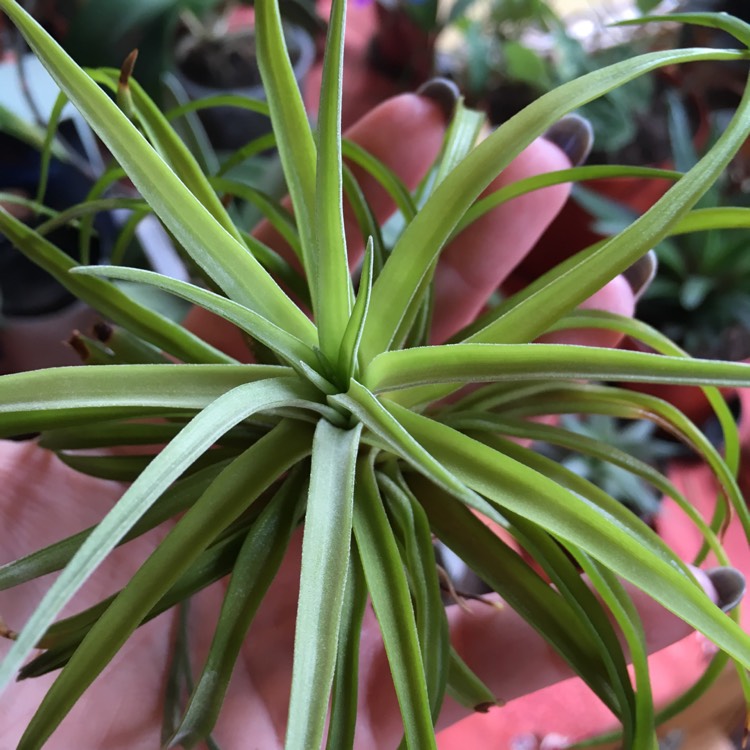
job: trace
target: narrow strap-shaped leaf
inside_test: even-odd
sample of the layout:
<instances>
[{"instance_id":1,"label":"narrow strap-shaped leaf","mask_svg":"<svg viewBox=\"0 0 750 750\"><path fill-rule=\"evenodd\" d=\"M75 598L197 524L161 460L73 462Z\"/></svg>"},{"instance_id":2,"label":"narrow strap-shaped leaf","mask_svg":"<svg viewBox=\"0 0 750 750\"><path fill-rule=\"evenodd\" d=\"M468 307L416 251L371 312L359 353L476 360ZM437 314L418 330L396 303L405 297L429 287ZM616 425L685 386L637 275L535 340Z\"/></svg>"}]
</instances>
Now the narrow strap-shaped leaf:
<instances>
[{"instance_id":1,"label":"narrow strap-shaped leaf","mask_svg":"<svg viewBox=\"0 0 750 750\"><path fill-rule=\"evenodd\" d=\"M349 205L359 227L361 237L371 239L373 243L373 279L380 271L385 261L386 252L380 225L372 210L360 185L357 181L351 169L345 165L343 174L344 188Z\"/></svg>"},{"instance_id":2,"label":"narrow strap-shaped leaf","mask_svg":"<svg viewBox=\"0 0 750 750\"><path fill-rule=\"evenodd\" d=\"M405 482L400 482L380 473L377 477L399 546L412 593L415 616L433 722L437 722L446 689L450 644L447 620L439 583L431 530L425 512L413 496Z\"/></svg>"},{"instance_id":3,"label":"narrow strap-shaped leaf","mask_svg":"<svg viewBox=\"0 0 750 750\"><path fill-rule=\"evenodd\" d=\"M63 92L59 92L56 98L47 121L47 127L44 142L41 153L39 172L39 185L37 190L36 199L37 203L44 203L48 182L50 167L53 155L53 148L56 142L56 138L60 119L63 111L68 102L67 98Z\"/></svg>"},{"instance_id":4,"label":"narrow strap-shaped leaf","mask_svg":"<svg viewBox=\"0 0 750 750\"><path fill-rule=\"evenodd\" d=\"M409 477L409 484L428 516L431 526L439 538L490 586L554 648L587 683L611 710L618 712L616 700L607 680L607 671L597 650L589 639L580 639L581 625L579 616L563 598L511 548L472 513L443 491L432 486L421 477Z\"/></svg>"},{"instance_id":5,"label":"narrow strap-shaped leaf","mask_svg":"<svg viewBox=\"0 0 750 750\"><path fill-rule=\"evenodd\" d=\"M21 32L57 83L81 112L127 173L147 201L186 250L211 278L232 298L260 312L310 343L314 342L314 332L310 321L285 294L238 240L229 235L151 147L135 127L108 96L44 31L14 0L0 0L0 6ZM291 97L288 86L284 95Z\"/></svg>"},{"instance_id":6,"label":"narrow strap-shaped leaf","mask_svg":"<svg viewBox=\"0 0 750 750\"><path fill-rule=\"evenodd\" d=\"M211 540L239 515L272 481L302 458L310 449L311 431L295 423L283 423L228 466L160 544L90 631L47 694L20 741L18 750L29 750L41 747L79 697L117 652L150 609L209 544Z\"/></svg>"},{"instance_id":7,"label":"narrow strap-shaped leaf","mask_svg":"<svg viewBox=\"0 0 750 750\"><path fill-rule=\"evenodd\" d=\"M678 409L666 401L644 394L608 387L586 386L571 384L557 391L539 394L525 403L521 402L502 411L506 416L523 417L557 413L582 413L603 414L631 419L648 419L675 435L695 450L714 472L722 490L716 508L717 514L711 523L711 528L722 533L728 520L728 499L747 535L750 539L750 513L733 474L706 436Z\"/></svg>"},{"instance_id":8,"label":"narrow strap-shaped leaf","mask_svg":"<svg viewBox=\"0 0 750 750\"><path fill-rule=\"evenodd\" d=\"M293 217L281 203L259 189L241 182L223 177L214 177L209 181L215 189L231 196L235 196L256 206L262 214L284 239L297 256L301 260L301 247L299 233Z\"/></svg>"},{"instance_id":9,"label":"narrow strap-shaped leaf","mask_svg":"<svg viewBox=\"0 0 750 750\"><path fill-rule=\"evenodd\" d=\"M220 537L191 564L149 610L143 617L140 623L142 625L227 575L232 568L250 524L245 523L235 530L230 526L221 533ZM76 649L94 625L121 592L117 592L69 617L56 621L46 632L36 646L47 650L27 664L19 672L19 679L35 677L63 667L69 661ZM224 464L222 470L228 466Z\"/></svg>"},{"instance_id":10,"label":"narrow strap-shaped leaf","mask_svg":"<svg viewBox=\"0 0 750 750\"><path fill-rule=\"evenodd\" d=\"M550 331L563 330L570 328L603 328L619 332L645 344L661 354L688 357L686 352L661 333L642 321L601 310L578 310L561 319L549 329ZM703 387L703 392L713 409L721 425L724 441L724 460L735 477L739 469L740 451L737 423L729 408L725 399L717 389L712 387Z\"/></svg>"},{"instance_id":11,"label":"narrow strap-shaped leaf","mask_svg":"<svg viewBox=\"0 0 750 750\"><path fill-rule=\"evenodd\" d=\"M68 272L77 265L75 261L33 230L0 208L0 231L28 258L53 276L74 295L94 308L113 321L126 327L137 335L182 359L191 362L225 363L235 361L168 318L134 301L112 284L101 279L75 277Z\"/></svg>"},{"instance_id":12,"label":"narrow strap-shaped leaf","mask_svg":"<svg viewBox=\"0 0 750 750\"><path fill-rule=\"evenodd\" d=\"M457 344L451 345L420 347L383 353L369 363L363 377L364 385L376 393L439 382L463 383L494 382L506 380L567 379L608 380L696 385L714 385L744 387L750 385L750 368L749 364L672 357L640 352L584 346L549 344Z\"/></svg>"},{"instance_id":13,"label":"narrow strap-shaped leaf","mask_svg":"<svg viewBox=\"0 0 750 750\"><path fill-rule=\"evenodd\" d=\"M729 564L719 540L696 509L668 478L652 466L617 448L602 441L567 429L530 420L509 420L493 414L482 413L476 416L460 415L445 421L451 426L464 431L475 431L487 430L508 436L557 445L600 460L626 470L648 482L663 494L671 498L688 517L698 529L709 547L719 560L721 565Z\"/></svg>"},{"instance_id":14,"label":"narrow strap-shaped leaf","mask_svg":"<svg viewBox=\"0 0 750 750\"><path fill-rule=\"evenodd\" d=\"M253 618L281 564L289 544L290 537L298 522L303 508L305 479L299 472L294 472L284 484L250 528L237 557L221 610L209 653L184 715L169 745L188 748L205 739L212 731L220 712L233 670Z\"/></svg>"},{"instance_id":15,"label":"narrow strap-shaped leaf","mask_svg":"<svg viewBox=\"0 0 750 750\"><path fill-rule=\"evenodd\" d=\"M355 548L350 556L350 560L340 626L336 665L332 690L331 707L326 750L340 750L353 747L358 711L358 693L360 640L362 631L362 623L368 599L366 584L358 551Z\"/></svg>"},{"instance_id":16,"label":"narrow strap-shaped leaf","mask_svg":"<svg viewBox=\"0 0 750 750\"><path fill-rule=\"evenodd\" d=\"M359 368L358 358L359 346L369 307L369 303L373 280L374 255L372 236L368 241L365 252L359 287L354 305L340 344L337 361L344 382L348 383L352 377L357 377Z\"/></svg>"},{"instance_id":17,"label":"narrow strap-shaped leaf","mask_svg":"<svg viewBox=\"0 0 750 750\"><path fill-rule=\"evenodd\" d=\"M307 278L314 279L316 273L315 242L314 229L315 224L316 146L286 47L277 0L260 0L255 4L256 46L259 66L273 126L277 139L277 145L301 239L302 261ZM316 290L312 288L313 306L316 310Z\"/></svg>"},{"instance_id":18,"label":"narrow strap-shaped leaf","mask_svg":"<svg viewBox=\"0 0 750 750\"><path fill-rule=\"evenodd\" d=\"M230 156L222 162L216 174L218 177L222 177L251 158L268 150L276 147L276 138L274 133L270 132L253 139L244 146L238 149Z\"/></svg>"},{"instance_id":19,"label":"narrow strap-shaped leaf","mask_svg":"<svg viewBox=\"0 0 750 750\"><path fill-rule=\"evenodd\" d=\"M409 588L394 535L381 500L373 470L368 459L359 462L357 492L354 514L354 533L361 556L365 577L380 628L402 716L407 747L417 750L436 748L435 738L424 669Z\"/></svg>"},{"instance_id":20,"label":"narrow strap-shaped leaf","mask_svg":"<svg viewBox=\"0 0 750 750\"><path fill-rule=\"evenodd\" d=\"M712 52L704 50L680 50L645 54L591 73L546 94L503 125L484 141L444 180L403 233L387 262L373 289L374 314L366 328L363 343L363 354L369 360L388 348L399 325L401 315L422 277L426 273L465 212L487 186L527 145L568 112L620 85L661 66L701 59L742 59L742 53ZM586 291L576 295L566 284L565 302L570 298L569 310L646 252L628 235L627 242L630 249L626 257L621 245L617 247L619 263L611 259L615 252L608 253L595 282L586 280ZM685 190L691 188L699 194L723 168L724 164L713 164L710 169L702 162L702 168L694 170ZM738 128L728 128L729 135L720 146L721 153L731 155L745 138ZM663 214L658 218L661 225L668 224L671 216L680 214L674 207L665 218ZM689 208L690 196L677 203ZM655 244L649 237L647 250ZM556 300L555 310L561 306L561 300ZM531 324L527 320L524 330Z\"/></svg>"},{"instance_id":21,"label":"narrow strap-shaped leaf","mask_svg":"<svg viewBox=\"0 0 750 750\"><path fill-rule=\"evenodd\" d=\"M692 210L684 216L676 218L672 224L664 229L667 237L715 229L740 229L750 227L750 209L738 207L716 207ZM507 303L499 306L478 317L475 321L457 333L448 343L471 340L505 343L515 343L510 340L504 341L485 334L497 320L508 312L508 308L514 304L510 299ZM558 265L557 270L548 277L549 280L562 273L567 273L572 266L583 262L601 250L608 241L602 240L584 249L574 257ZM552 330L556 323L553 319L546 330ZM507 187L512 189L517 185L522 185L525 180ZM575 311L568 314L577 314L582 311ZM434 398L442 397L439 392ZM519 300L526 297L513 298ZM527 340L534 338L536 333ZM486 332L480 335L481 330ZM503 193L505 189L497 192ZM547 177L543 174L540 178Z\"/></svg>"},{"instance_id":22,"label":"narrow strap-shaped leaf","mask_svg":"<svg viewBox=\"0 0 750 750\"><path fill-rule=\"evenodd\" d=\"M624 745L647 750L658 750L656 733L655 712L651 687L646 640L643 624L633 602L622 585L612 573L586 555L582 553L576 556L583 569L611 611L626 641L634 672L636 704L634 731L632 737L626 740Z\"/></svg>"},{"instance_id":23,"label":"narrow strap-shaped leaf","mask_svg":"<svg viewBox=\"0 0 750 750\"><path fill-rule=\"evenodd\" d=\"M725 673L729 658L724 652L720 652L713 657L705 671L696 682L676 698L656 712L655 723L659 726L681 714L689 708L713 686L721 675ZM597 748L608 743L617 743L621 738L621 731L609 731L575 743L576 750L591 747Z\"/></svg>"},{"instance_id":24,"label":"narrow strap-shaped leaf","mask_svg":"<svg viewBox=\"0 0 750 750\"><path fill-rule=\"evenodd\" d=\"M311 304L309 288L307 281L299 270L295 268L273 249L250 234L243 232L243 240L253 254L263 266L267 270L294 294L299 302L307 308L311 310Z\"/></svg>"},{"instance_id":25,"label":"narrow strap-shaped leaf","mask_svg":"<svg viewBox=\"0 0 750 750\"><path fill-rule=\"evenodd\" d=\"M62 463L76 471L97 478L114 481L127 482L133 482L153 460L156 454L152 452L148 453L121 455L89 455L66 452L58 452L57 457ZM236 456L239 450L230 448L216 448L205 453L193 463L191 467L186 470L186 475Z\"/></svg>"},{"instance_id":26,"label":"narrow strap-shaped leaf","mask_svg":"<svg viewBox=\"0 0 750 750\"><path fill-rule=\"evenodd\" d=\"M315 206L315 224L317 271L315 278L318 287L314 295L316 302L315 313L321 351L332 362L337 362L347 324L350 318L353 293L349 271L343 212L343 191L341 129L341 118L346 0L332 0L323 67L317 134L317 156Z\"/></svg>"},{"instance_id":27,"label":"narrow strap-shaped leaf","mask_svg":"<svg viewBox=\"0 0 750 750\"><path fill-rule=\"evenodd\" d=\"M113 418L175 412L189 412L202 409L229 390L247 383L291 375L290 368L259 365L113 365L94 368L84 366L59 368L7 375L0 378L0 436L8 436L17 433L90 421L95 416L103 421Z\"/></svg>"},{"instance_id":28,"label":"narrow strap-shaped leaf","mask_svg":"<svg viewBox=\"0 0 750 750\"><path fill-rule=\"evenodd\" d=\"M480 111L468 108L464 105L463 100L459 99L448 128L442 150L438 160L437 170L434 179L427 192L423 193L421 197L425 199L470 152L474 148L483 128L485 127L487 120L485 113Z\"/></svg>"},{"instance_id":29,"label":"narrow strap-shaped leaf","mask_svg":"<svg viewBox=\"0 0 750 750\"><path fill-rule=\"evenodd\" d=\"M304 361L313 368L317 362L312 350L293 335L285 330L279 328L259 314L222 296L189 283L175 279L147 270L114 266L89 266L75 268L73 275L99 276L146 284L166 291L214 313L235 325L271 349L290 364L295 365L300 361Z\"/></svg>"},{"instance_id":30,"label":"narrow strap-shaped leaf","mask_svg":"<svg viewBox=\"0 0 750 750\"><path fill-rule=\"evenodd\" d=\"M632 25L644 25L650 22L674 22L700 26L711 28L720 29L733 36L746 46L750 48L750 24L727 13L694 12L696 13L677 13L666 15L649 15L634 19L620 21L613 25L621 26Z\"/></svg>"},{"instance_id":31,"label":"narrow strap-shaped leaf","mask_svg":"<svg viewBox=\"0 0 750 750\"><path fill-rule=\"evenodd\" d=\"M361 424L350 430L342 430L321 419L316 427L302 549L299 599L296 624L292 681L285 747L289 750L306 750L320 747L325 725L336 662L339 633L351 544L356 459L360 443Z\"/></svg>"},{"instance_id":32,"label":"narrow strap-shaped leaf","mask_svg":"<svg viewBox=\"0 0 750 750\"><path fill-rule=\"evenodd\" d=\"M490 211L514 198L549 186L573 182L581 182L597 179L627 178L634 177L675 181L683 176L682 172L672 170L624 165L595 165L577 167L540 174L505 185L477 201L466 213L457 226L454 233L456 235Z\"/></svg>"},{"instance_id":33,"label":"narrow strap-shaped leaf","mask_svg":"<svg viewBox=\"0 0 750 750\"><path fill-rule=\"evenodd\" d=\"M39 446L51 450L76 450L117 446L160 445L168 442L184 427L184 421L173 419L163 422L98 421L90 425L46 431L39 437ZM265 428L243 425L233 429L221 438L221 444L245 447L266 432Z\"/></svg>"},{"instance_id":34,"label":"narrow strap-shaped leaf","mask_svg":"<svg viewBox=\"0 0 750 750\"><path fill-rule=\"evenodd\" d=\"M505 513L511 525L510 532L520 545L544 572L551 583L566 601L579 620L578 631L581 638L587 639L596 651L604 669L611 699L617 706L616 714L623 725L626 747L632 735L635 724L636 700L627 667L626 658L616 631L604 606L582 579L579 570L570 557L569 548L537 525L506 509ZM577 486L588 488L582 480ZM562 486L568 486L562 481Z\"/></svg>"},{"instance_id":35,"label":"narrow strap-shaped leaf","mask_svg":"<svg viewBox=\"0 0 750 750\"><path fill-rule=\"evenodd\" d=\"M186 102L170 109L165 114L166 120L172 120L189 113L222 106L229 106L270 116L269 104L265 101L235 94L218 94Z\"/></svg>"},{"instance_id":36,"label":"narrow strap-shaped leaf","mask_svg":"<svg viewBox=\"0 0 750 750\"><path fill-rule=\"evenodd\" d=\"M577 546L644 591L745 665L750 665L750 637L716 607L694 581L682 564L651 530L637 520L621 505L612 499L598 507L559 486L548 478L456 431L395 405L387 406L408 431L439 461L459 479L497 504L527 518L551 533Z\"/></svg>"},{"instance_id":37,"label":"narrow strap-shaped leaf","mask_svg":"<svg viewBox=\"0 0 750 750\"><path fill-rule=\"evenodd\" d=\"M347 160L359 166L372 176L387 192L398 209L407 221L411 220L416 214L416 206L409 190L395 173L370 153L356 143L344 137L342 141L342 153Z\"/></svg>"},{"instance_id":38,"label":"narrow strap-shaped leaf","mask_svg":"<svg viewBox=\"0 0 750 750\"><path fill-rule=\"evenodd\" d=\"M459 99L444 139L443 146L431 179L425 182L419 197L420 203L425 201L447 176L472 150L486 121L486 116L482 113L466 108ZM434 299L434 290L433 279L439 258L435 257L430 267L422 277L418 288L413 294L406 310L403 315L393 338L396 348L423 345L429 341Z\"/></svg>"},{"instance_id":39,"label":"narrow strap-shaped leaf","mask_svg":"<svg viewBox=\"0 0 750 750\"><path fill-rule=\"evenodd\" d=\"M6 686L49 625L108 554L168 487L175 480L226 431L255 412L293 404L307 407L317 395L295 378L278 378L239 386L222 395L196 416L144 471L86 540L46 594L0 665L0 691ZM169 372L170 367L156 366Z\"/></svg>"},{"instance_id":40,"label":"narrow strap-shaped leaf","mask_svg":"<svg viewBox=\"0 0 750 750\"><path fill-rule=\"evenodd\" d=\"M53 218L36 227L36 232L43 236L48 234L59 227L72 222L80 216L118 209L126 209L130 210L142 208L147 205L142 199L120 198L107 198L80 203L56 214ZM81 261L86 263L89 261Z\"/></svg>"}]
</instances>

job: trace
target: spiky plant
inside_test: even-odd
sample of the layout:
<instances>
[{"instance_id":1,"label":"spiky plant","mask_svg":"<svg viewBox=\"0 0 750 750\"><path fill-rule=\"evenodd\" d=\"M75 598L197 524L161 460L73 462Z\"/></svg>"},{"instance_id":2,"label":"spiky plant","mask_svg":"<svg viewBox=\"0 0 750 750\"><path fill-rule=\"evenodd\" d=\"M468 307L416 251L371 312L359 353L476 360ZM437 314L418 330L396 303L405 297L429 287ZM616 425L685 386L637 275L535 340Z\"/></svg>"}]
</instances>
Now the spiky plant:
<instances>
[{"instance_id":1,"label":"spiky plant","mask_svg":"<svg viewBox=\"0 0 750 750\"><path fill-rule=\"evenodd\" d=\"M311 130L290 68L275 0L256 2L258 50L277 145L295 218L270 208L296 254L300 273L236 226L216 192L229 190L226 181L208 179L137 85L119 91L125 114L99 86L117 89L117 71L86 73L66 57L14 0L0 0L4 10L95 130L156 214L215 291L133 268L76 267L39 234L0 211L0 231L118 327L117 338L97 356L115 363L9 375L0 379L0 430L4 436L40 431L43 443L81 471L134 480L123 496L95 527L0 569L3 589L62 568L0 665L0 685L7 686L36 647L46 649L21 671L34 676L62 667L18 747L39 748L139 625L231 572L211 649L171 743L191 747L210 735L247 630L281 563L295 527L304 527L286 747L318 748L327 730L329 747L351 747L355 731L360 625L368 597L377 616L409 748L435 747L434 725L446 691L469 707L482 707L496 700L452 648L433 555L433 535L455 552L544 638L620 720L626 748L656 748L656 716L650 695L645 636L623 580L642 590L715 642L721 651L704 686L727 658L750 667L750 638L710 601L686 566L649 529L602 490L509 438L545 439L627 466L690 507L664 477L604 444L526 419L534 415L570 412L646 417L677 434L711 465L723 490L710 525L692 513L709 550L726 563L719 539L731 507L749 533L750 516L734 480L738 444L720 398L712 395L726 430L726 462L691 423L665 403L603 383L635 380L696 385L750 385L750 367L689 359L644 327L608 314L575 312L576 306L670 234L750 221L748 213L690 212L750 133L750 92L717 145L650 211L617 236L570 259L463 330L448 345L428 345L432 275L441 250L453 236L494 205L545 185L612 173L612 168L583 168L539 176L476 201L493 178L550 125L581 104L660 66L702 59L748 59L745 52L692 49L650 53L596 72L551 92L477 145L478 118L459 107L438 164L416 199L383 167L342 142L339 120L345 0L333 0L317 128ZM133 300L106 278L149 284L210 310L244 332L272 363L243 365ZM54 620L114 547L174 517L170 531L119 594L76 616ZM398 238L390 251L341 156L345 150L390 187L403 216ZM546 331L581 327L626 330L672 356L530 342ZM356 285L349 270L342 216L343 186L370 240ZM723 16L696 15L684 20L724 28L750 44L750 27ZM532 567L478 519L477 513L504 527L536 561ZM76 449L161 444L152 455L76 454ZM268 267L310 307L310 317L278 286ZM60 222L99 209L94 199ZM627 657L634 665L635 685L626 670Z\"/></svg>"}]
</instances>

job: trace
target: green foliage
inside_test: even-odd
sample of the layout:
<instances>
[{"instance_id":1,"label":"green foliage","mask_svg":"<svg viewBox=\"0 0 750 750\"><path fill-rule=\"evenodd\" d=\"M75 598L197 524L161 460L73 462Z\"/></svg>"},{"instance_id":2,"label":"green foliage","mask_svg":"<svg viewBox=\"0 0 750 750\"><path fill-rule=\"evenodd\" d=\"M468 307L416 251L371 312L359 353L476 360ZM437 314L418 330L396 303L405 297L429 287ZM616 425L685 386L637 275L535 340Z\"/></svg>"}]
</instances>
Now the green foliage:
<instances>
[{"instance_id":1,"label":"green foliage","mask_svg":"<svg viewBox=\"0 0 750 750\"><path fill-rule=\"evenodd\" d=\"M607 65L626 60L646 48L637 42L603 47L593 57L581 41L572 34L563 18L544 0L492 0L486 13L477 14L476 18L454 9L449 22L462 34L463 43L456 55L458 59L458 79L472 101L481 102L492 111L494 99L503 116L508 116L530 101L560 85ZM609 90L579 110L592 122L597 150L609 155L631 143L636 136L639 118L645 116L653 105L654 83L650 76L644 76L626 85Z\"/></svg>"},{"instance_id":2,"label":"green foliage","mask_svg":"<svg viewBox=\"0 0 750 750\"><path fill-rule=\"evenodd\" d=\"M563 423L556 427L538 425L527 416L572 413L648 419L678 436L712 468L724 493L710 524L690 516L709 546L723 560L719 539L730 508L750 535L750 515L735 482L737 441L718 401L727 447L726 463L693 424L668 404L615 387L618 381L673 382L697 386L750 385L750 366L693 360L638 328L668 356L531 342L554 326L633 329L633 321L571 311L668 235L730 224L750 225L747 212L697 214L693 208L750 134L750 92L720 138L652 210L607 241L577 254L492 310L445 345L429 347L433 275L441 250L457 231L490 207L526 190L592 173L583 170L539 178L476 201L498 172L561 116L659 67L703 59L748 59L737 51L678 50L644 55L598 70L550 92L475 147L479 119L460 105L431 178L412 196L384 166L342 141L340 127L344 0L335 0L327 47L320 123L311 130L286 55L279 7L273 0L257 0L260 66L295 220L269 200L255 201L288 233L300 273L241 230L217 192L229 184L204 172L145 93L133 86L131 120L103 88L112 87L112 71L88 74L78 67L13 0L0 0L0 7L17 26L140 192L195 268L196 283L176 282L142 270L107 267L72 268L50 242L1 211L0 227L18 247L131 334L121 352L137 362L17 374L0 377L0 435L41 431L41 443L84 472L128 475L134 482L96 527L0 568L0 586L7 587L62 569L0 665L0 687L7 687L36 646L45 652L23 669L26 676L61 669L18 747L39 749L138 626L232 571L210 652L186 708L169 701L165 732L188 748L210 736L238 652L255 646L244 638L298 526L302 528L302 557L287 746L320 747L331 697L330 747L351 747L355 723L359 641L366 594L375 609L402 717L407 747L435 747L434 725L446 692L467 706L486 707L495 697L452 649L431 547L432 534L453 550L546 640L620 720L626 748L654 745L656 720L648 686L645 634L620 578L636 586L711 639L743 669L750 667L750 638L710 601L689 571L646 525L596 484L510 438L542 439L605 460L671 494L668 480L639 460L631 444L614 446ZM118 291L117 279L155 286L212 312L244 332L269 363L242 365ZM55 619L114 547L177 515L179 519L120 593L71 618ZM403 215L383 232L342 154L349 154L391 192ZM368 245L361 273L350 274L341 211L346 190ZM313 317L301 311L267 269L285 270L304 287ZM534 567L476 517L475 511L501 525L535 559ZM85 456L76 451L123 445L152 446L141 456ZM611 618L621 627L636 669L634 689ZM181 639L172 685L190 644ZM594 591L586 585L574 560L589 574ZM157 351L169 352L179 363L163 362Z\"/></svg>"}]
</instances>

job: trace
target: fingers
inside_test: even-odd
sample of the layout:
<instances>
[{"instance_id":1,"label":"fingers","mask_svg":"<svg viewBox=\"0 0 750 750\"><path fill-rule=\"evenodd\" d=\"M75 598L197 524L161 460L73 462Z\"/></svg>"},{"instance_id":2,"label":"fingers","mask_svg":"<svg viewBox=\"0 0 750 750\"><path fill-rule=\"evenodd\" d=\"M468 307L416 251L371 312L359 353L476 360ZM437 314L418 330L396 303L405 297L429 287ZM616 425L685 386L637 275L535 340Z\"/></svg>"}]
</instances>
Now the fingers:
<instances>
[{"instance_id":1,"label":"fingers","mask_svg":"<svg viewBox=\"0 0 750 750\"><path fill-rule=\"evenodd\" d=\"M580 305L580 309L603 310L632 318L635 311L635 297L633 289L624 276L618 276ZM613 348L617 346L623 337L618 332L602 329L575 329L543 335L538 339L542 343L551 343L595 346Z\"/></svg>"},{"instance_id":2,"label":"fingers","mask_svg":"<svg viewBox=\"0 0 750 750\"><path fill-rule=\"evenodd\" d=\"M515 198L487 214L470 226L443 251L435 276L436 301L432 335L434 342L443 341L474 320L490 296L529 252L567 199L570 189L569 185L556 185ZM485 194L491 193L504 186L535 175L570 167L570 161L561 149L545 139L538 139L524 151L491 183Z\"/></svg>"}]
</instances>

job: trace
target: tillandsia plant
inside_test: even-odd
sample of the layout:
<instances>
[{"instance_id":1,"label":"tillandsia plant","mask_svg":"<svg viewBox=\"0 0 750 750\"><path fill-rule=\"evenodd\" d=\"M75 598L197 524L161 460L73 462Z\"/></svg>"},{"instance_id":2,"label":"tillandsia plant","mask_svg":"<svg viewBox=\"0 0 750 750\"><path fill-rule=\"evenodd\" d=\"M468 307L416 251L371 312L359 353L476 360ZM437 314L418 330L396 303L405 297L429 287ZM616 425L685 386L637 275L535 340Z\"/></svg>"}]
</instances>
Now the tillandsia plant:
<instances>
[{"instance_id":1,"label":"tillandsia plant","mask_svg":"<svg viewBox=\"0 0 750 750\"><path fill-rule=\"evenodd\" d=\"M32 678L60 670L22 734L19 749L97 745L86 733L108 709L131 716L129 748L142 740L156 719L144 688L119 689L118 669L161 686L163 675L142 674L161 665L170 634L151 621L230 573L220 606L202 606L202 645L181 628L167 679L163 745L192 747L211 740L226 695L238 747L385 747L436 747L435 727L445 700L481 711L514 695L501 687L520 675L534 685L532 652L515 648L514 674L497 674L486 654L503 648L503 627L525 620L570 672L579 675L620 721L624 747L656 749L658 721L694 700L731 658L747 686L750 639L698 584L698 573L673 554L648 527L605 492L515 439L544 440L622 465L680 501L706 540L694 563L728 564L720 540L731 515L750 533L750 515L736 485L738 442L722 399L709 390L727 436L724 458L673 406L617 387L617 381L675 382L702 387L750 385L750 366L690 359L649 328L616 314L575 309L669 234L708 229L730 221L750 223L750 214L690 210L750 134L750 90L712 150L683 176L651 211L609 240L580 253L453 333L436 328L445 311L436 281L441 251L489 210L539 188L612 173L613 167L580 167L536 175L480 196L500 172L568 111L659 66L704 59L748 60L748 52L694 49L650 53L591 74L547 94L478 144L481 118L458 104L436 164L412 194L392 172L340 134L345 0L333 0L316 129L310 127L286 54L275 0L256 1L257 43L275 141L284 168L292 211L201 170L141 88L122 76L116 104L105 89L118 90L119 71L82 71L13 0L0 4L143 196L131 209L155 212L207 284L193 284L122 266L75 267L42 236L1 211L0 231L110 321L107 342L79 339L94 364L11 375L0 378L0 431L5 437L40 432L39 444L82 473L132 482L96 525L1 567L0 588L8 589L60 570L27 620L3 628L13 641L0 666L0 684L5 690L0 730L13 738L20 722L14 677ZM566 412L649 418L690 445L713 468L722 489L713 518L705 522L661 474L607 444L528 417ZM698 685L658 715L651 699L645 630L636 606L649 597L718 645L719 653ZM470 621L485 624L481 643L451 641L459 613L445 610L433 549L434 537L462 558L507 604ZM127 296L114 281L154 285L212 313L251 342L255 364L245 364ZM146 556L121 589L63 620L61 614L125 541ZM260 202L292 255L272 250L268 231L249 235L231 218L234 194ZM579 329L640 337L666 356L536 340L571 341ZM750 27L724 16L696 15L682 19L723 28L750 45ZM37 449L30 479L77 504L86 498L44 483L51 466ZM400 215L382 228L384 207L371 200L372 174L389 191ZM367 245L362 254L345 231L344 192ZM97 198L53 220L83 220L101 204ZM20 588L2 594L6 621L10 619ZM235 664L248 665L243 685L229 684ZM4 499L0 502L27 503L33 486ZM87 690L123 648L128 656ZM88 490L112 495L112 488L90 481ZM202 670L193 685L185 661ZM77 703L97 707L81 719ZM480 517L505 530L496 535Z\"/></svg>"}]
</instances>

